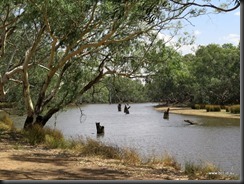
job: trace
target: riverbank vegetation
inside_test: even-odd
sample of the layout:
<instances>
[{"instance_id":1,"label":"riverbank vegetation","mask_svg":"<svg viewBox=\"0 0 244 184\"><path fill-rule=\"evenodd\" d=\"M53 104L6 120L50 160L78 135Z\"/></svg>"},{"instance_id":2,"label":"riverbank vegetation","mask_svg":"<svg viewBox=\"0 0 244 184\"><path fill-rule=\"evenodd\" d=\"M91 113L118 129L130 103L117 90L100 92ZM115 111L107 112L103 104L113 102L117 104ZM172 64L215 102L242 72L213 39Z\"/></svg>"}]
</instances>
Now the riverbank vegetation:
<instances>
[{"instance_id":1,"label":"riverbank vegetation","mask_svg":"<svg viewBox=\"0 0 244 184\"><path fill-rule=\"evenodd\" d=\"M74 140L65 140L61 132L57 130L48 128L42 128L37 125L32 131L24 130L16 130L9 121L2 121L0 123L0 140L5 139L5 142L17 151L23 149L27 149L26 145L29 145L41 148L47 150L57 150L67 154L67 152L78 157L87 157L96 159L98 157L104 159L104 164L106 167L105 160L108 159L112 159L117 160L117 164L127 167L151 168L152 172L162 173L166 173L167 177L160 179L175 179L184 178L184 180L238 180L239 176L229 173L230 174L223 173L215 166L211 164L195 164L191 162L185 163L184 168L176 161L174 157L167 153L166 153L161 157L142 158L135 150L127 148L121 148L115 145L108 145L99 141L88 138L86 139L81 138ZM27 150L32 153L33 147ZM46 167L46 172L47 178L49 173ZM1 125L5 123L5 127ZM5 136L9 134L9 138ZM95 175L92 179L96 179ZM141 173L135 173L136 175Z\"/></svg>"}]
</instances>

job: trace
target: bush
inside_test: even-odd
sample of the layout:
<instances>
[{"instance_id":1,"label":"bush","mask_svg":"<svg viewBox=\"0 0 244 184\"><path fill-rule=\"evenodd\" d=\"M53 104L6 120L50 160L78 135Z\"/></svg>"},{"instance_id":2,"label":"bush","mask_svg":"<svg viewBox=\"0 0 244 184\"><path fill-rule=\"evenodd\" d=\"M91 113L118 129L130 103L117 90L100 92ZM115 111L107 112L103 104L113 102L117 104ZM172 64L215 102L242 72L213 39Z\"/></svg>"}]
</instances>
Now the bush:
<instances>
[{"instance_id":1,"label":"bush","mask_svg":"<svg viewBox=\"0 0 244 184\"><path fill-rule=\"evenodd\" d=\"M43 128L38 125L34 125L31 129L27 130L24 130L23 132L24 136L26 139L26 141L32 145L41 144L39 143L44 143L45 137L45 133L43 129Z\"/></svg>"},{"instance_id":2,"label":"bush","mask_svg":"<svg viewBox=\"0 0 244 184\"><path fill-rule=\"evenodd\" d=\"M193 104L191 108L194 109L205 109L205 104L194 104L194 106Z\"/></svg>"},{"instance_id":3,"label":"bush","mask_svg":"<svg viewBox=\"0 0 244 184\"><path fill-rule=\"evenodd\" d=\"M230 111L229 109L230 113L236 114L239 114L240 112L240 105L234 105L230 106Z\"/></svg>"},{"instance_id":4,"label":"bush","mask_svg":"<svg viewBox=\"0 0 244 184\"><path fill-rule=\"evenodd\" d=\"M6 130L10 131L11 130L15 130L14 124L13 123L8 114L4 111L0 110L0 130Z\"/></svg>"},{"instance_id":5,"label":"bush","mask_svg":"<svg viewBox=\"0 0 244 184\"><path fill-rule=\"evenodd\" d=\"M54 129L48 128L44 128L38 125L34 125L31 129L28 130L24 130L24 135L27 141L28 142L32 145L40 144L44 144L46 146L50 148L59 148L64 147L66 146L66 142L61 131Z\"/></svg>"},{"instance_id":6,"label":"bush","mask_svg":"<svg viewBox=\"0 0 244 184\"><path fill-rule=\"evenodd\" d=\"M207 112L220 112L221 110L221 109L220 105L206 105L205 108Z\"/></svg>"}]
</instances>

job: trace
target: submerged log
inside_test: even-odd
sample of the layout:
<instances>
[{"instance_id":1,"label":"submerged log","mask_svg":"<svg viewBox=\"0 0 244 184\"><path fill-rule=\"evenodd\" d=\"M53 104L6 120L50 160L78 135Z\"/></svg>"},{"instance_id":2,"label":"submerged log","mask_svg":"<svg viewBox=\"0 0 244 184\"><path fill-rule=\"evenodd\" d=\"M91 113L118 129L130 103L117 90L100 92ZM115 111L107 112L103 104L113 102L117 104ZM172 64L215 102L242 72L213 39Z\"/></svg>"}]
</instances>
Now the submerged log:
<instances>
[{"instance_id":1,"label":"submerged log","mask_svg":"<svg viewBox=\"0 0 244 184\"><path fill-rule=\"evenodd\" d=\"M102 126L101 127L100 122L96 122L97 135L98 134L103 134L104 132L104 126Z\"/></svg>"},{"instance_id":2,"label":"submerged log","mask_svg":"<svg viewBox=\"0 0 244 184\"><path fill-rule=\"evenodd\" d=\"M192 125L194 124L198 124L197 123L190 120L183 120L186 122Z\"/></svg>"}]
</instances>

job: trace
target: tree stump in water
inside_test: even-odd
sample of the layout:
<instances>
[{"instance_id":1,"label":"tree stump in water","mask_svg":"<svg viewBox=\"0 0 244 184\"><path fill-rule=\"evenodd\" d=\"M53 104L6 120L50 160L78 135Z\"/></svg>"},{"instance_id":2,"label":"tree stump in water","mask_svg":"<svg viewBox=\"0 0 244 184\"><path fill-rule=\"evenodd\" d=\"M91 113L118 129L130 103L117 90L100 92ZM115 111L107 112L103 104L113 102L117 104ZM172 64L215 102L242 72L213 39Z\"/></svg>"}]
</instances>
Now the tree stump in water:
<instances>
[{"instance_id":1,"label":"tree stump in water","mask_svg":"<svg viewBox=\"0 0 244 184\"><path fill-rule=\"evenodd\" d=\"M128 108L127 105L125 105L124 110L124 112L125 114L129 114L129 110L130 106L128 104Z\"/></svg>"},{"instance_id":2,"label":"tree stump in water","mask_svg":"<svg viewBox=\"0 0 244 184\"><path fill-rule=\"evenodd\" d=\"M119 102L118 106L118 110L120 113L121 109L121 104Z\"/></svg>"},{"instance_id":3,"label":"tree stump in water","mask_svg":"<svg viewBox=\"0 0 244 184\"><path fill-rule=\"evenodd\" d=\"M97 135L98 134L103 134L104 132L104 126L102 126L101 127L100 122L96 122Z\"/></svg>"},{"instance_id":4,"label":"tree stump in water","mask_svg":"<svg viewBox=\"0 0 244 184\"><path fill-rule=\"evenodd\" d=\"M164 112L164 114L163 118L165 119L169 119L169 112L170 108L168 108L167 111Z\"/></svg>"}]
</instances>

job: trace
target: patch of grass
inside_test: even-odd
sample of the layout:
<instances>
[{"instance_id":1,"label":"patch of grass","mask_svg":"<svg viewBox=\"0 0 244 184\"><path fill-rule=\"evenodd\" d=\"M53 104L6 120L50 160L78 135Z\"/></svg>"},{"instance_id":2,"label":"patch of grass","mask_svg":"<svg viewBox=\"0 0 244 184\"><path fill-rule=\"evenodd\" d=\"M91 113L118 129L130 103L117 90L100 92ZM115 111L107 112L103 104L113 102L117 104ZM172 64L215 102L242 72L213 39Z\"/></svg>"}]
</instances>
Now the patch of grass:
<instances>
[{"instance_id":1,"label":"patch of grass","mask_svg":"<svg viewBox=\"0 0 244 184\"><path fill-rule=\"evenodd\" d=\"M168 153L166 151L161 157L157 156L150 156L150 158L145 161L145 164L152 166L157 165L163 165L165 167L170 167L175 169L176 170L180 170L181 168L180 164L176 161L175 157L174 157Z\"/></svg>"},{"instance_id":2,"label":"patch of grass","mask_svg":"<svg viewBox=\"0 0 244 184\"><path fill-rule=\"evenodd\" d=\"M238 180L239 178L239 176L234 174L231 174L231 175L224 172L221 172L220 169L213 164L212 163L198 164L194 164L193 162L189 161L185 163L185 169L184 173L188 175L189 177L189 179L200 179L217 180Z\"/></svg>"},{"instance_id":3,"label":"patch of grass","mask_svg":"<svg viewBox=\"0 0 244 184\"><path fill-rule=\"evenodd\" d=\"M13 123L9 116L6 112L2 111L0 111L0 130L3 131L10 131L15 130L14 124Z\"/></svg>"},{"instance_id":4,"label":"patch of grass","mask_svg":"<svg viewBox=\"0 0 244 184\"><path fill-rule=\"evenodd\" d=\"M180 170L180 164L176 161L175 157L174 157L168 153L165 153L163 156L162 163L163 161L164 166L167 166L175 168L176 170Z\"/></svg>"},{"instance_id":5,"label":"patch of grass","mask_svg":"<svg viewBox=\"0 0 244 184\"><path fill-rule=\"evenodd\" d=\"M48 128L49 127L43 128L38 125L33 125L33 126L31 129L27 130L23 130L23 133L26 141L32 145L42 144L49 148L66 148L67 141L65 140L63 135L61 131L59 130Z\"/></svg>"},{"instance_id":6,"label":"patch of grass","mask_svg":"<svg viewBox=\"0 0 244 184\"><path fill-rule=\"evenodd\" d=\"M127 148L121 148L117 146L107 145L106 144L96 140L89 138L87 138L86 141L82 140L79 141L81 141L80 144L82 146L79 146L73 142L72 145L73 148L79 149L81 155L90 156L101 156L102 158L111 159L117 159L122 160L127 163L135 164L140 162L141 160L139 154L135 151L131 149Z\"/></svg>"}]
</instances>

